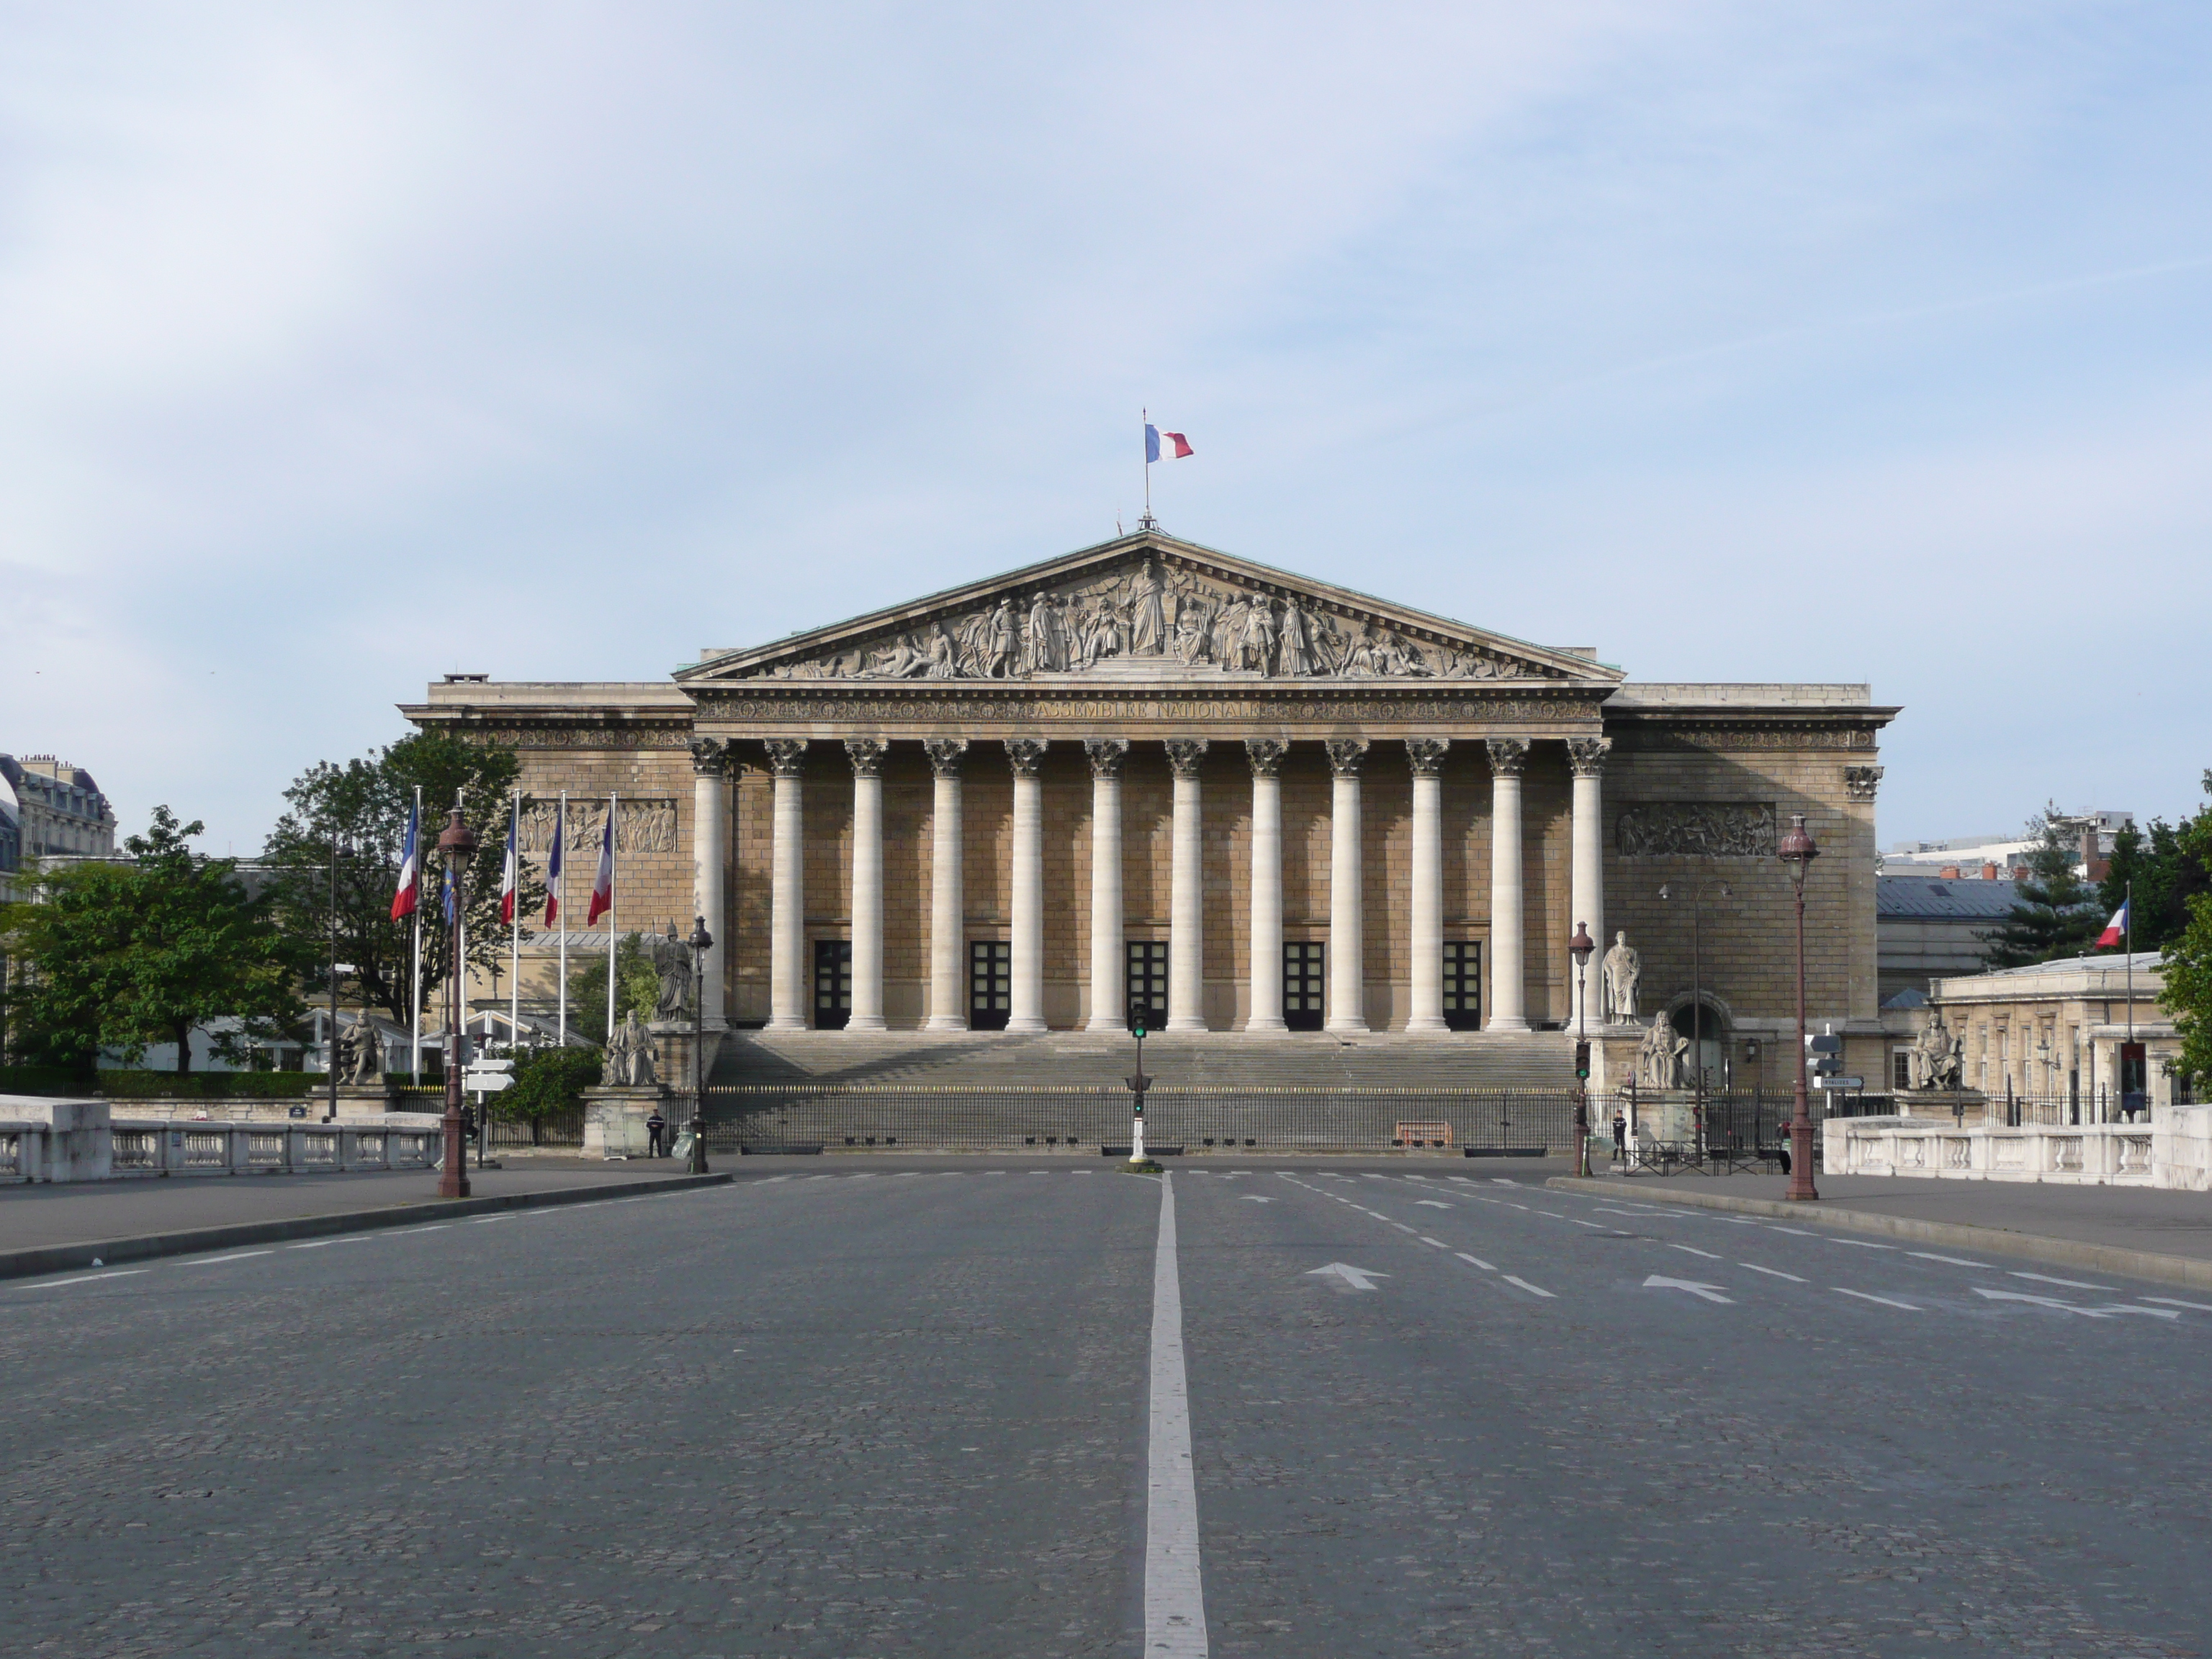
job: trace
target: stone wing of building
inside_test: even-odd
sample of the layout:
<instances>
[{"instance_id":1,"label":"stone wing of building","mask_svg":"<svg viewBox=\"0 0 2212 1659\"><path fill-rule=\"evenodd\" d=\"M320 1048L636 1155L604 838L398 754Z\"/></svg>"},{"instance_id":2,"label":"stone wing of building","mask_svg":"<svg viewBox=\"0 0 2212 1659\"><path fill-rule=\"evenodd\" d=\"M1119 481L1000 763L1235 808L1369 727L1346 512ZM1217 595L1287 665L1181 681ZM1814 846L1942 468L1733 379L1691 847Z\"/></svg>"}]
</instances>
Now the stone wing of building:
<instances>
[{"instance_id":1,"label":"stone wing of building","mask_svg":"<svg viewBox=\"0 0 2212 1659\"><path fill-rule=\"evenodd\" d=\"M686 687L756 679L1148 682L1299 679L1492 682L1620 681L1620 672L1572 653L1528 644L1148 532L757 647L713 653L675 678Z\"/></svg>"}]
</instances>

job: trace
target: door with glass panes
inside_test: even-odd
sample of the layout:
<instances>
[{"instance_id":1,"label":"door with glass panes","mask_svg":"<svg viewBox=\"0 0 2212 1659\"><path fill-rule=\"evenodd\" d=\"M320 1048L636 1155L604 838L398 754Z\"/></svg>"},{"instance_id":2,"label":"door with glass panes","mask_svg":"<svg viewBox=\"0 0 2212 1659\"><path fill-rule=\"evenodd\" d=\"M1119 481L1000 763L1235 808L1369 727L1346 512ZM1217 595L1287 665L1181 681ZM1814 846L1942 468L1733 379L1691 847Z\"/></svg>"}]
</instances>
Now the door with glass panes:
<instances>
[{"instance_id":1,"label":"door with glass panes","mask_svg":"<svg viewBox=\"0 0 2212 1659\"><path fill-rule=\"evenodd\" d=\"M1149 1030L1163 1030L1168 1017L1169 943L1163 940L1127 942L1126 947L1127 978L1127 1008L1132 1023L1143 1013Z\"/></svg>"},{"instance_id":2,"label":"door with glass panes","mask_svg":"<svg viewBox=\"0 0 2212 1659\"><path fill-rule=\"evenodd\" d=\"M1285 1026L1292 1031L1318 1031L1324 1028L1325 944L1318 941L1287 942L1283 945L1283 1016Z\"/></svg>"},{"instance_id":3,"label":"door with glass panes","mask_svg":"<svg viewBox=\"0 0 2212 1659\"><path fill-rule=\"evenodd\" d=\"M1011 1002L1011 943L1000 940L973 940L969 946L969 1026L974 1030L998 1030L1006 1029L1009 1022Z\"/></svg>"},{"instance_id":4,"label":"door with glass panes","mask_svg":"<svg viewBox=\"0 0 2212 1659\"><path fill-rule=\"evenodd\" d=\"M851 1009L852 976L852 947L850 940L818 939L814 942L814 1027L824 1030L842 1029L848 1024Z\"/></svg>"},{"instance_id":5,"label":"door with glass panes","mask_svg":"<svg viewBox=\"0 0 2212 1659\"><path fill-rule=\"evenodd\" d=\"M1481 1020L1480 972L1480 944L1474 941L1449 941L1443 945L1443 1015L1448 1029L1454 1030L1479 1030Z\"/></svg>"}]
</instances>

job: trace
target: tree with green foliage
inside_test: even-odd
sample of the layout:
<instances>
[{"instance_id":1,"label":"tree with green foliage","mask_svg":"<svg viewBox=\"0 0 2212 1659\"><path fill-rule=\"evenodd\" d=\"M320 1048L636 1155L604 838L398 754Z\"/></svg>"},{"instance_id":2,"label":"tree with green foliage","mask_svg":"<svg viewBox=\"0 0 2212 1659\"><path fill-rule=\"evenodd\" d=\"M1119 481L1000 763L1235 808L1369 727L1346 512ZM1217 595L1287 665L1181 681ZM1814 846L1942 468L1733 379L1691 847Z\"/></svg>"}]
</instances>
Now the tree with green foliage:
<instances>
[{"instance_id":1,"label":"tree with green foliage","mask_svg":"<svg viewBox=\"0 0 2212 1659\"><path fill-rule=\"evenodd\" d=\"M2186 875L2197 884L2183 901L2187 920L2179 935L2164 944L2163 1005L2173 1017L2182 1048L2176 1069L2201 1083L2212 1079L2212 807L2202 810L2174 832L2174 844ZM2212 796L2212 769L2203 777L2205 793Z\"/></svg>"},{"instance_id":2,"label":"tree with green foliage","mask_svg":"<svg viewBox=\"0 0 2212 1659\"><path fill-rule=\"evenodd\" d=\"M643 1020L650 1019L659 1002L659 975L644 949L641 935L633 933L622 937L617 946L617 987L614 1023L618 1024L633 1011ZM580 964L572 964L568 995L570 1030L604 1045L611 1036L607 1018L607 959L602 951Z\"/></svg>"},{"instance_id":3,"label":"tree with green foliage","mask_svg":"<svg viewBox=\"0 0 2212 1659\"><path fill-rule=\"evenodd\" d=\"M2115 914L2131 894L2134 949L2160 951L2180 937L2190 922L2190 900L2212 890L2212 880L2200 859L2191 856L2185 843L2191 830L2204 822L2204 811L2177 827L2158 818L2152 821L2147 836L2131 823L2116 833L2108 875L2100 885L2100 905L2106 916ZM2124 941L2112 949L2126 949Z\"/></svg>"},{"instance_id":4,"label":"tree with green foliage","mask_svg":"<svg viewBox=\"0 0 2212 1659\"><path fill-rule=\"evenodd\" d=\"M1993 969L2016 967L2086 954L2101 927L2095 895L2074 869L2078 850L2057 823L2055 806L2029 820L2026 837L2034 843L2027 853L2027 876L2019 883L2016 900L2003 924L1984 936L1985 965Z\"/></svg>"},{"instance_id":5,"label":"tree with green foliage","mask_svg":"<svg viewBox=\"0 0 2212 1659\"><path fill-rule=\"evenodd\" d=\"M389 915L416 787L422 790L422 996L431 1010L449 970L450 944L441 907L443 872L434 847L457 797L480 846L465 883L465 921L469 960L481 969L505 966L509 929L499 916L499 888L512 792L520 766L511 749L428 731L342 765L318 763L285 790L289 809L267 838L264 856L278 872L268 890L278 922L308 962L321 963L329 957L333 841L351 848L337 858L337 958L355 968L362 1001L404 1025L410 1023L413 921ZM519 904L523 915L542 908L544 888L525 861Z\"/></svg>"},{"instance_id":6,"label":"tree with green foliage","mask_svg":"<svg viewBox=\"0 0 2212 1659\"><path fill-rule=\"evenodd\" d=\"M204 829L200 821L180 824L167 805L156 807L148 833L126 838L127 862L89 861L31 872L18 879L28 896L0 909L0 924L20 976L9 1011L15 1026L10 1051L28 1061L90 1069L103 1049L135 1062L155 1043L175 1043L179 1072L190 1072L191 1030L222 1020L237 1024L210 1034L216 1051L234 1060L249 1043L266 1043L296 1031L304 1011L295 989L302 963L291 941L271 921L267 900L249 897L231 860L196 854L187 843Z\"/></svg>"},{"instance_id":7,"label":"tree with green foliage","mask_svg":"<svg viewBox=\"0 0 2212 1659\"><path fill-rule=\"evenodd\" d=\"M583 1091L601 1080L603 1056L597 1049L571 1047L541 1048L522 1052L516 1059L512 1088L488 1098L490 1108L500 1117L532 1122L533 1145L538 1140L538 1125L548 1115L577 1108L581 1103Z\"/></svg>"}]
</instances>

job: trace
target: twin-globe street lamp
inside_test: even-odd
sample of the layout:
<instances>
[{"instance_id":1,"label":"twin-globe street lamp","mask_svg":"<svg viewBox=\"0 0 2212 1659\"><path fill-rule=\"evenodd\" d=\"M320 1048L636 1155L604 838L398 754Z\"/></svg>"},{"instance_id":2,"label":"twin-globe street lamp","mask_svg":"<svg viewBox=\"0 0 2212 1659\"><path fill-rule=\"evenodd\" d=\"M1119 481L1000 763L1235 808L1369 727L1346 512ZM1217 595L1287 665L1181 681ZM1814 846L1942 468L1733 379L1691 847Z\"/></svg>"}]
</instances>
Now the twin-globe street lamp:
<instances>
[{"instance_id":1,"label":"twin-globe street lamp","mask_svg":"<svg viewBox=\"0 0 2212 1659\"><path fill-rule=\"evenodd\" d=\"M1589 1125L1588 1110L1589 1065L1589 1048L1586 1035L1586 967L1596 946L1583 921L1578 921L1568 946L1577 971L1576 1067L1577 1085L1575 1115L1575 1164L1577 1175L1587 1178L1590 1175L1589 1149Z\"/></svg>"},{"instance_id":2,"label":"twin-globe street lamp","mask_svg":"<svg viewBox=\"0 0 2212 1659\"><path fill-rule=\"evenodd\" d=\"M437 844L453 899L450 942L445 1068L446 1107L442 1124L444 1150L439 1191L441 1198L466 1198L471 1190L466 1170L462 1109L461 1030L463 1021L462 981L465 968L461 959L463 905L460 896L466 868L477 847L477 838L468 827L457 804Z\"/></svg>"},{"instance_id":3,"label":"twin-globe street lamp","mask_svg":"<svg viewBox=\"0 0 2212 1659\"><path fill-rule=\"evenodd\" d=\"M1813 1143L1806 1080L1806 982L1804 933L1804 884L1808 866L1820 851L1805 827L1804 814L1792 814L1792 826L1776 849L1793 883L1796 924L1796 1003L1797 1037L1794 1120L1791 1127L1791 1168L1787 1198L1792 1200L1815 1200L1819 1196L1812 1174Z\"/></svg>"}]
</instances>

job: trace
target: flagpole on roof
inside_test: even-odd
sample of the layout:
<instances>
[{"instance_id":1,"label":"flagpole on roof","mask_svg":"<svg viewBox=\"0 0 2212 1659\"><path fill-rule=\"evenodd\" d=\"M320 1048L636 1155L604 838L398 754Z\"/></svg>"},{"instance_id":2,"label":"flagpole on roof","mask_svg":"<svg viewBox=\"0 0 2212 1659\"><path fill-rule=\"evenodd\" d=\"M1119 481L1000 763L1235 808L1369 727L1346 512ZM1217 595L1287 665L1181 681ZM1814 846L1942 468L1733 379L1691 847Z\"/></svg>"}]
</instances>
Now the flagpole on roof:
<instances>
[{"instance_id":1,"label":"flagpole on roof","mask_svg":"<svg viewBox=\"0 0 2212 1659\"><path fill-rule=\"evenodd\" d=\"M605 838L609 865L608 902L609 945L606 1042L612 1044L616 1022L617 945L618 936L616 904L618 884L615 878L617 843L616 823L618 805L618 792L611 792Z\"/></svg>"},{"instance_id":2,"label":"flagpole on roof","mask_svg":"<svg viewBox=\"0 0 2212 1659\"><path fill-rule=\"evenodd\" d=\"M1150 479L1151 447L1149 440L1150 423L1148 408L1140 408L1140 421L1145 439L1144 491L1145 504L1143 515L1140 520L1140 529L1151 529L1154 525L1150 500Z\"/></svg>"},{"instance_id":3,"label":"flagpole on roof","mask_svg":"<svg viewBox=\"0 0 2212 1659\"><path fill-rule=\"evenodd\" d=\"M568 981L565 829L566 789L560 792L555 833L557 890L555 896L556 912L559 924L558 1006L558 1042L561 1048L566 1048L568 1007Z\"/></svg>"},{"instance_id":4,"label":"flagpole on roof","mask_svg":"<svg viewBox=\"0 0 2212 1659\"><path fill-rule=\"evenodd\" d=\"M422 786L415 787L414 832L417 896L412 909L412 970L410 1008L411 1086L421 1087L422 1029L422 932L420 827L422 806Z\"/></svg>"},{"instance_id":5,"label":"flagpole on roof","mask_svg":"<svg viewBox=\"0 0 2212 1659\"><path fill-rule=\"evenodd\" d=\"M510 842L513 851L510 957L510 1021L508 1030L508 1049L512 1053L519 1039L519 1006L521 851L519 836L520 791L515 788L511 798Z\"/></svg>"}]
</instances>

